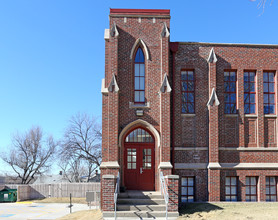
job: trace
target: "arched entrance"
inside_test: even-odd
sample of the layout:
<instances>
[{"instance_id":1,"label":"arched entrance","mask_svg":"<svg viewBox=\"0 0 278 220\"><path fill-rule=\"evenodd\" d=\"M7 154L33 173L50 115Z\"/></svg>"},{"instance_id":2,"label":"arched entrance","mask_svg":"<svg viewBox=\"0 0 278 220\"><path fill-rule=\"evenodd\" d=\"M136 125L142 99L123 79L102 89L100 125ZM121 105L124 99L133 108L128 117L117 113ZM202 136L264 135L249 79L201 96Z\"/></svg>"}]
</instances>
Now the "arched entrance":
<instances>
[{"instance_id":1,"label":"arched entrance","mask_svg":"<svg viewBox=\"0 0 278 220\"><path fill-rule=\"evenodd\" d=\"M155 169L154 165L155 159L155 147L154 138L148 131L140 127L133 130L125 137L124 144L124 177L125 187L129 190L154 190L155 186L155 177L154 179Z\"/></svg>"}]
</instances>

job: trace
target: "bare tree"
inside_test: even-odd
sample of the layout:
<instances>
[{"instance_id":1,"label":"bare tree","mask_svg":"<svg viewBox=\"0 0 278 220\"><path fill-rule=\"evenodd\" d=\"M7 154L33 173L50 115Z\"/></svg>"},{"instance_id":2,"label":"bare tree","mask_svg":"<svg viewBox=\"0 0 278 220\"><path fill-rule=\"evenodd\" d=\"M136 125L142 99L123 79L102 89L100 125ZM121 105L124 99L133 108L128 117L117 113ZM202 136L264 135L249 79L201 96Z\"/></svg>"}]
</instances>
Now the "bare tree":
<instances>
[{"instance_id":1,"label":"bare tree","mask_svg":"<svg viewBox=\"0 0 278 220\"><path fill-rule=\"evenodd\" d=\"M33 179L36 174L41 174L45 172L50 168L51 164L51 159L53 158L56 148L59 145L53 140L52 135L44 139L42 129L39 127L33 127L26 133L22 135L20 134L15 135L12 140L12 147L8 154L2 154L1 157L7 164L9 164L16 174L18 179L20 178L22 184L28 184Z\"/></svg>"},{"instance_id":2,"label":"bare tree","mask_svg":"<svg viewBox=\"0 0 278 220\"><path fill-rule=\"evenodd\" d=\"M263 14L265 9L265 6L268 0L258 0L258 5L257 6L259 9L262 8L262 13L260 14ZM274 0L271 0L270 5L272 5L273 1ZM251 0L250 1L254 2L257 0Z\"/></svg>"},{"instance_id":3,"label":"bare tree","mask_svg":"<svg viewBox=\"0 0 278 220\"><path fill-rule=\"evenodd\" d=\"M61 143L61 160L60 166L70 181L79 181L81 176L87 176L89 180L93 172L100 166L101 160L101 127L97 121L94 117L90 117L86 114L78 114L72 117L67 128L65 132L64 137Z\"/></svg>"}]
</instances>

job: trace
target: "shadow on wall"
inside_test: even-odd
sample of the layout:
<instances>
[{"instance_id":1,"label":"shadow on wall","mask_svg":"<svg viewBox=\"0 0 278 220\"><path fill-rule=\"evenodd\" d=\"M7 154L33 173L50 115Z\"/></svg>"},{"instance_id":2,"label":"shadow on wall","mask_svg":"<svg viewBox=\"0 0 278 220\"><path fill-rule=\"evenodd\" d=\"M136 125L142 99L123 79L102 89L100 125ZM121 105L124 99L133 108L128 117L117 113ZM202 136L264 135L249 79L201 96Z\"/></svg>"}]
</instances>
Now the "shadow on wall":
<instances>
[{"instance_id":1,"label":"shadow on wall","mask_svg":"<svg viewBox=\"0 0 278 220\"><path fill-rule=\"evenodd\" d=\"M182 215L193 214L197 212L208 212L217 210L221 210L224 209L216 205L208 203L187 203L181 207L179 211L179 214Z\"/></svg>"}]
</instances>

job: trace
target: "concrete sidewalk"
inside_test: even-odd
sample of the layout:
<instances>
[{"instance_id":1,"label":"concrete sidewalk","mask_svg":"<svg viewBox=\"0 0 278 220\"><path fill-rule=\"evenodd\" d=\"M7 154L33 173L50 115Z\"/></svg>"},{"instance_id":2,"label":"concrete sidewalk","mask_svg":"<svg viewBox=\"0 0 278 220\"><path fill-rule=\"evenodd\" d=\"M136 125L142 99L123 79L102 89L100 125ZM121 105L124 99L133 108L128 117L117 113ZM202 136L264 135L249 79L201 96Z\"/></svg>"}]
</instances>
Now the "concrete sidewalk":
<instances>
[{"instance_id":1,"label":"concrete sidewalk","mask_svg":"<svg viewBox=\"0 0 278 220\"><path fill-rule=\"evenodd\" d=\"M19 220L45 220L56 219L66 215L70 213L70 211L69 204L63 203L38 203L24 202L22 203L1 203L0 206L0 219ZM73 204L72 208L72 212L74 212L84 210L89 210L89 206L85 204ZM97 207L92 207L93 210Z\"/></svg>"}]
</instances>

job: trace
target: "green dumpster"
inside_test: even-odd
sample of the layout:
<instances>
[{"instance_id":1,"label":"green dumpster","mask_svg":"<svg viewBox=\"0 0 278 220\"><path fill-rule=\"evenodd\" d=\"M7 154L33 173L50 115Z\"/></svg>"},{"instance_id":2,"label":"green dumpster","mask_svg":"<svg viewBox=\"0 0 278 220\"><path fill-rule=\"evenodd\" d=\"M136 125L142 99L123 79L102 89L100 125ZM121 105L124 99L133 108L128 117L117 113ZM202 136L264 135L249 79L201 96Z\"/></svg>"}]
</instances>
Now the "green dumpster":
<instances>
[{"instance_id":1,"label":"green dumpster","mask_svg":"<svg viewBox=\"0 0 278 220\"><path fill-rule=\"evenodd\" d=\"M0 202L16 202L17 200L17 190L15 189L4 189L0 191Z\"/></svg>"}]
</instances>

